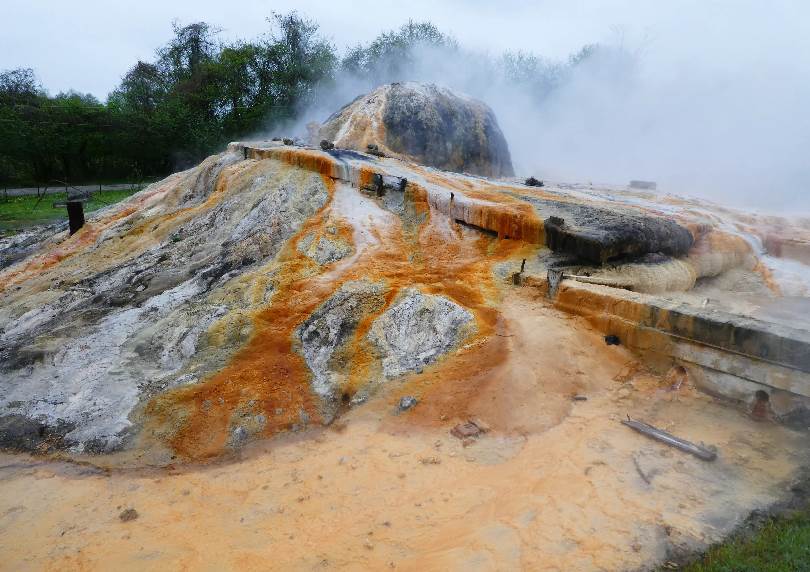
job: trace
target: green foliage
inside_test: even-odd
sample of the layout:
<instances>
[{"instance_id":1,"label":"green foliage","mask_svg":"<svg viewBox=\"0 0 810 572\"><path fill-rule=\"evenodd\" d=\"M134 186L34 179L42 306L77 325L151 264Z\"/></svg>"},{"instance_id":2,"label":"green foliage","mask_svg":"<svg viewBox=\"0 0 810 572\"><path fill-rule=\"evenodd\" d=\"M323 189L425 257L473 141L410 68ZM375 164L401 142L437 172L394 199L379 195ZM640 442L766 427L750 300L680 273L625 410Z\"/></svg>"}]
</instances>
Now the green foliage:
<instances>
[{"instance_id":1,"label":"green foliage","mask_svg":"<svg viewBox=\"0 0 810 572\"><path fill-rule=\"evenodd\" d=\"M338 60L333 47L318 35L318 25L293 13L268 18L269 32L251 42L219 43L217 29L202 21L184 26L174 23L174 37L157 52L155 62L136 62L104 104L85 94L65 93L51 97L40 88L32 70L23 68L0 73L0 186L47 184L55 180L66 180L73 184L104 179L127 179L136 181L190 166L231 139L267 129L294 117L299 108L314 103L319 87L333 81Z\"/></svg>"},{"instance_id":2,"label":"green foliage","mask_svg":"<svg viewBox=\"0 0 810 572\"><path fill-rule=\"evenodd\" d=\"M41 199L34 195L16 196L0 199L0 236L15 230L38 224L42 224L67 219L66 208L53 208L53 203L66 200L66 192L45 195ZM129 189L115 190L107 190L91 193L91 199L84 206L85 212L90 212L119 201L142 189L142 186L135 186Z\"/></svg>"},{"instance_id":3,"label":"green foliage","mask_svg":"<svg viewBox=\"0 0 810 572\"><path fill-rule=\"evenodd\" d=\"M59 179L74 184L112 179L138 181L191 166L230 140L267 132L299 117L305 109L317 108L335 86L337 76L349 77L366 86L412 78L419 64L432 64L433 75L463 69L471 84L488 85L496 78L541 100L571 68L591 60L595 47L586 47L565 66L552 65L528 53L507 54L499 59L464 52L453 39L428 22L409 22L396 30L382 33L368 45L351 48L341 60L333 46L319 35L317 24L293 12L269 17L267 32L252 41L219 42L218 29L205 22L173 25L173 37L157 51L154 61L137 61L103 103L88 95L71 92L49 96L38 83L32 69L22 68L0 72L0 187L48 185Z\"/></svg>"},{"instance_id":4,"label":"green foliage","mask_svg":"<svg viewBox=\"0 0 810 572\"><path fill-rule=\"evenodd\" d=\"M458 43L452 38L444 34L431 23L410 21L397 30L382 33L375 40L365 47L359 45L349 50L341 63L341 67L345 71L361 77L376 77L382 82L403 79L403 72L413 67L416 60L427 50L441 50L445 58L449 54L458 50Z\"/></svg>"},{"instance_id":5,"label":"green foliage","mask_svg":"<svg viewBox=\"0 0 810 572\"><path fill-rule=\"evenodd\" d=\"M769 521L762 529L751 538L738 538L713 548L698 562L684 568L685 572L793 572L810 570L810 511L789 518Z\"/></svg>"}]
</instances>

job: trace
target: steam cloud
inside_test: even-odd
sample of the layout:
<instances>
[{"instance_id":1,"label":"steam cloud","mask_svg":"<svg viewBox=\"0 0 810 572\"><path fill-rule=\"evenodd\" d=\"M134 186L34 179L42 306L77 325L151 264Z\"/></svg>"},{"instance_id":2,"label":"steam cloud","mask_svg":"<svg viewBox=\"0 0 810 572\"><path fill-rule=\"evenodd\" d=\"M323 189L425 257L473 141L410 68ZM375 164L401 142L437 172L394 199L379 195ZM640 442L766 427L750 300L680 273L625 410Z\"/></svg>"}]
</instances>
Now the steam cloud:
<instances>
[{"instance_id":1,"label":"steam cloud","mask_svg":"<svg viewBox=\"0 0 810 572\"><path fill-rule=\"evenodd\" d=\"M518 175L533 175L551 180L625 184L632 179L656 180L660 191L705 198L728 205L784 214L810 213L810 50L791 49L796 30L787 20L799 16L787 8L776 6L757 20L758 9L736 4L727 11L707 8L703 16L695 9L678 24L630 37L615 28L583 62L567 69L565 60L556 63L565 73L544 96L499 74L492 53L423 47L414 52L413 62L397 74L384 74L365 82L344 73L335 90L318 108L307 110L304 121L323 121L331 112L382 82L412 80L438 83L483 99L494 109L508 141ZM554 72L555 62L547 62L550 74Z\"/></svg>"},{"instance_id":2,"label":"steam cloud","mask_svg":"<svg viewBox=\"0 0 810 572\"><path fill-rule=\"evenodd\" d=\"M412 0L404 4L364 0L324 3L319 0L276 0L271 8L281 12L296 9L320 23L322 32L341 48L370 40L383 29L394 29L409 19L430 21L471 50L447 60L434 53L422 53L417 63L398 78L441 83L485 100L495 109L512 151L518 173L561 180L626 183L630 179L655 179L662 191L698 195L728 204L780 212L810 211L810 4L799 0L687 0L647 2L636 0L540 0L536 2L463 0ZM70 88L93 92L102 99L136 58L148 59L155 46L166 39L173 17L185 22L205 20L225 28L225 37L248 37L263 32L269 4L260 0L246 0L237 7L209 0L144 1L126 20L99 8L100 2L68 3L44 0L10 3L5 14L13 24L0 39L0 69L20 66L20 46L25 46L25 62L38 70L46 84L56 90ZM485 55L520 49L561 61L587 43L599 43L603 49L586 65L581 66L544 99L488 74ZM325 119L331 111L373 86L345 78L322 108L310 110L307 119ZM65 44L63 30L71 27L92 29L92 34L78 34Z\"/></svg>"}]
</instances>

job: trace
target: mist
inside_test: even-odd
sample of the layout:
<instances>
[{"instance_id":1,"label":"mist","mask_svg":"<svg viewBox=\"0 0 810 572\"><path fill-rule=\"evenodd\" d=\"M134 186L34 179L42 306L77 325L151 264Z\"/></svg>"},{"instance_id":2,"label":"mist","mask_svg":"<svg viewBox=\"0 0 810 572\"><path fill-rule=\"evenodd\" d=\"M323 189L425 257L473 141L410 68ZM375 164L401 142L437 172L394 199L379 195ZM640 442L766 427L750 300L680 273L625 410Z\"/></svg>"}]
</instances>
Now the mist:
<instances>
[{"instance_id":1,"label":"mist","mask_svg":"<svg viewBox=\"0 0 810 572\"><path fill-rule=\"evenodd\" d=\"M695 195L738 207L777 212L810 212L810 108L810 4L793 0L685 0L661 2L630 0L545 0L529 3L507 0L495 4L474 0L422 1L395 4L366 0L324 3L316 0L246 0L235 7L211 0L141 1L138 9L122 19L99 0L70 4L53 0L30 2L11 0L5 13L11 24L0 39L0 69L27 66L35 68L48 89L91 92L102 101L135 60L150 60L155 48L171 34L171 21L206 21L222 28L222 41L262 34L270 11L296 10L320 24L320 33L342 53L359 43L367 44L381 31L396 29L409 20L428 21L458 41L458 50L417 50L414 61L395 74L376 76L377 82L399 80L433 81L485 100L494 108L510 146L517 173L553 180L624 184L631 179L655 180L662 192ZM566 71L548 90L501 76L495 62L506 51L537 55L547 71ZM320 119L374 86L343 73L332 91L316 108L306 109L306 120ZM600 46L582 65L569 66L568 58L590 43ZM90 30L65 39L64 28Z\"/></svg>"},{"instance_id":2,"label":"mist","mask_svg":"<svg viewBox=\"0 0 810 572\"><path fill-rule=\"evenodd\" d=\"M800 25L803 9L783 5L762 9L743 5L725 11L715 4L695 8L662 27L629 30L614 26L583 55L572 49L569 58L548 59L537 53L537 77L525 82L503 74L501 53L467 48L464 44L441 48L422 46L411 51L408 61L384 67L385 71L363 80L342 72L333 90L305 113L302 122L324 120L331 112L382 82L411 80L438 83L484 100L494 109L508 142L517 174L555 181L625 184L632 179L657 181L659 192L701 197L727 205L773 213L793 214L810 212L810 163L807 158L810 147L810 53ZM479 33L486 34L486 22L481 21Z\"/></svg>"}]
</instances>

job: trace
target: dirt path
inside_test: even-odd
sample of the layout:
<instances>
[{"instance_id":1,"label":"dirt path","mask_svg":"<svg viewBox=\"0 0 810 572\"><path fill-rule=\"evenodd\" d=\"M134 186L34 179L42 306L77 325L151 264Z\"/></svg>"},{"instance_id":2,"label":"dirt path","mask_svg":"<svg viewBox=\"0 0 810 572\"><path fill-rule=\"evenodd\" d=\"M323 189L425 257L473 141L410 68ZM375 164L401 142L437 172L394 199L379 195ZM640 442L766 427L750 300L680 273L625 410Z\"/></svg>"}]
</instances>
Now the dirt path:
<instances>
[{"instance_id":1,"label":"dirt path","mask_svg":"<svg viewBox=\"0 0 810 572\"><path fill-rule=\"evenodd\" d=\"M10 197L21 196L38 196L43 193L47 195L67 192L65 186L57 183L47 187L31 187L13 188L3 189L0 193ZM70 189L89 193L103 191L130 190L134 188L143 188L148 184L141 182L134 182L132 183L102 184L69 186Z\"/></svg>"},{"instance_id":2,"label":"dirt path","mask_svg":"<svg viewBox=\"0 0 810 572\"><path fill-rule=\"evenodd\" d=\"M800 457L805 437L773 424L759 423L686 388L670 393L660 378L634 372L633 357L621 347L609 346L584 322L550 309L525 290L509 292L498 333L506 342L507 359L494 369L457 379L452 372L470 370L451 361L409 379L354 410L327 429L290 434L250 445L233 458L201 466L111 471L5 453L0 460L0 568L10 570L114 569L133 570L401 569L406 570L631 570L664 558L672 547L695 548L723 537L752 509L764 507L785 495L804 458ZM628 412L687 438L719 446L719 460L709 464L642 438L617 422ZM479 417L493 429L467 448L448 432L466 416ZM412 410L397 415L395 404L405 394L417 395L421 402ZM118 514L132 507L138 518L122 523ZM574 393L588 395L588 401L571 401Z\"/></svg>"}]
</instances>

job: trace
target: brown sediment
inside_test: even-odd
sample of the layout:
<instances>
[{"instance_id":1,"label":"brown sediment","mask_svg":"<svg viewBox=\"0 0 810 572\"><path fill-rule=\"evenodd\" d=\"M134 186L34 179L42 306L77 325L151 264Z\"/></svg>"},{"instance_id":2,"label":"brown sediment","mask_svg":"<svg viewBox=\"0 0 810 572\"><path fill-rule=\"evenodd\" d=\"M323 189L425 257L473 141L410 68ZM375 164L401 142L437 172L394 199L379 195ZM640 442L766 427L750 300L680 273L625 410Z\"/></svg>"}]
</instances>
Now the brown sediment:
<instances>
[{"instance_id":1,"label":"brown sediment","mask_svg":"<svg viewBox=\"0 0 810 572\"><path fill-rule=\"evenodd\" d=\"M258 159L273 159L281 161L289 165L310 171L336 179L345 177L340 164L328 155L318 151L308 149L287 147L261 149L257 148L248 148L247 154L249 158Z\"/></svg>"},{"instance_id":2,"label":"brown sediment","mask_svg":"<svg viewBox=\"0 0 810 572\"><path fill-rule=\"evenodd\" d=\"M253 333L246 347L239 351L225 368L198 385L183 388L158 396L147 405L146 413L157 421L156 430L161 438L167 438L174 451L185 457L199 459L219 454L226 445L234 413L244 411L249 415L265 415L262 433L269 435L310 419L319 421L318 407L308 385L308 371L302 357L293 350L293 331L332 291L334 285L310 279L308 272L315 264L296 249L299 239L323 221L328 204L320 213L306 222L287 246L279 261L280 271L276 279L279 283L271 305L253 315ZM327 176L322 176L331 200L334 193L334 181Z\"/></svg>"},{"instance_id":3,"label":"brown sediment","mask_svg":"<svg viewBox=\"0 0 810 572\"><path fill-rule=\"evenodd\" d=\"M297 241L310 232L318 232L327 220L343 219L335 204L335 186L343 185L341 193L361 193L356 189L335 181L327 174L333 161L320 153L304 153L308 166L321 172L331 198L321 212L307 221L283 251L277 264L276 288L271 305L253 315L253 334L245 348L239 351L225 368L199 384L171 391L155 398L145 409L159 438L166 439L176 453L192 460L220 454L228 442L235 415L264 416L265 422L260 433L267 436L301 423L304 418L320 423L319 402L310 389L311 372L295 348L294 333L297 327L345 281L363 279L386 284L386 306L361 320L345 352L351 365L345 392L349 396L368 380L375 363L366 335L374 319L392 303L402 288L411 286L452 299L475 314L477 330L474 341L491 337L499 316L493 305L496 294L491 265L527 247L523 241L497 241L475 232L467 231L441 217L430 217L427 192L417 185L409 185L405 194L412 226L384 210L385 223L369 227L377 242L363 246L354 240L356 252L350 263L340 263L314 277L315 264L296 249ZM496 343L485 355L491 363L461 358L462 369L485 368L501 359ZM360 182L371 179L375 172L363 168L358 175ZM284 156L298 166L299 150Z\"/></svg>"},{"instance_id":4,"label":"brown sediment","mask_svg":"<svg viewBox=\"0 0 810 572\"><path fill-rule=\"evenodd\" d=\"M632 356L622 346L608 346L582 322L530 299L530 289L518 289L502 304L506 364L484 383L470 379L482 402L471 397L464 413L494 412L484 419L493 429L467 447L451 435L463 382L447 377L431 385L428 393L419 393L421 378L433 375L428 371L348 414L337 428L247 445L238 462L221 462L173 469L96 472L92 468L2 453L3 492L0 496L0 539L6 566L13 569L142 569L145 561L159 569L303 569L320 568L424 570L466 568L549 570L653 570L670 548L699 550L727 535L754 507L764 510L797 479L804 435L770 423L760 424L693 391L666 391L661 380L633 374L614 382ZM707 464L638 435L617 423L628 412L688 440L719 446L721 461ZM399 416L391 413L400 391L420 395L420 404ZM135 508L139 520L123 524L118 517L123 508ZM583 392L589 400L572 404L566 395ZM643 481L634 467L639 463L652 484ZM447 403L447 409L432 409L434 399Z\"/></svg>"},{"instance_id":5,"label":"brown sediment","mask_svg":"<svg viewBox=\"0 0 810 572\"><path fill-rule=\"evenodd\" d=\"M447 177L423 169L415 168L429 183L447 190L441 193L435 192L429 193L430 205L453 220L461 220L465 223L497 233L498 237L522 240L526 242L538 244L544 242L543 225L532 206L528 203L517 199L499 191L497 186L488 186L482 183L462 180L455 177Z\"/></svg>"}]
</instances>

